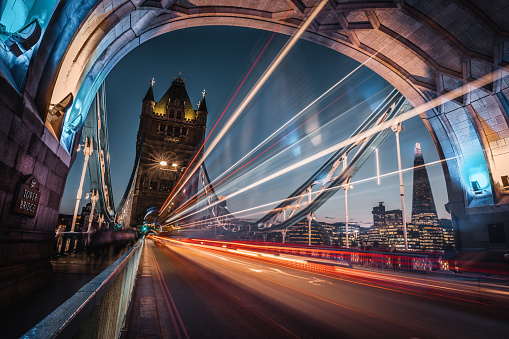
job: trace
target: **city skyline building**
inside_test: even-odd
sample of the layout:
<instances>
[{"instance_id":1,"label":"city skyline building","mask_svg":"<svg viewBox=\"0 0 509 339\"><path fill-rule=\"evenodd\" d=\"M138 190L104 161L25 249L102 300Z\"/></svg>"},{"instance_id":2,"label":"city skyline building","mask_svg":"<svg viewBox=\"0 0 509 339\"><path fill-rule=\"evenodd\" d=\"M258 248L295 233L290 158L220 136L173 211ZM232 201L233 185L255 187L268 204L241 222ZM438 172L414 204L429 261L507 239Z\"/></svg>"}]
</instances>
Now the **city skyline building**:
<instances>
[{"instance_id":1,"label":"city skyline building","mask_svg":"<svg viewBox=\"0 0 509 339\"><path fill-rule=\"evenodd\" d=\"M415 225L421 225L438 226L439 224L438 217L434 201L430 183L420 144L418 141L415 146L414 153L413 185L412 200L412 218L411 222Z\"/></svg>"}]
</instances>

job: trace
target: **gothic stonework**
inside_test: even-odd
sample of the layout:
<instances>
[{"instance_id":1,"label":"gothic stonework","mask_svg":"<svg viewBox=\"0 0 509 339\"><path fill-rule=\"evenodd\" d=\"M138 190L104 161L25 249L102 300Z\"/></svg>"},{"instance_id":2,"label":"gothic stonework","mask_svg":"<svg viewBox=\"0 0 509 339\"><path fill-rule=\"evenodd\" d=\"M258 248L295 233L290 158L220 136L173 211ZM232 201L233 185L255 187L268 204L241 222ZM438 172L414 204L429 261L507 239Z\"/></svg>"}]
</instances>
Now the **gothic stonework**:
<instances>
[{"instance_id":1,"label":"gothic stonework","mask_svg":"<svg viewBox=\"0 0 509 339\"><path fill-rule=\"evenodd\" d=\"M143 147L132 204L130 225L134 226L143 223L148 209L155 207L157 211L159 210L177 183L204 140L207 117L207 110L205 96L205 92L197 110L194 109L185 87L185 80L179 75L172 83L170 87L157 103L154 99L152 83L143 100L142 110L137 139L137 148L144 136ZM196 188L187 188L187 194L191 194Z\"/></svg>"}]
</instances>

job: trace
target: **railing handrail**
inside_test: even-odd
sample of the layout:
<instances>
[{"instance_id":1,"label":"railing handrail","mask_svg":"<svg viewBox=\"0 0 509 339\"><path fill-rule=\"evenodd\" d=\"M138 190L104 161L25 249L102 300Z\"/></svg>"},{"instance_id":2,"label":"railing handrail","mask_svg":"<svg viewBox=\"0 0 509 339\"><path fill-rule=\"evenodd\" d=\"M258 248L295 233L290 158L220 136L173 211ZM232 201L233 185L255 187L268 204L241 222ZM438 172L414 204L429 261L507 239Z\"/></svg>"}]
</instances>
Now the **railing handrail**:
<instances>
[{"instance_id":1,"label":"railing handrail","mask_svg":"<svg viewBox=\"0 0 509 339\"><path fill-rule=\"evenodd\" d=\"M69 333L72 338L72 332L78 330L85 319L93 310L93 306L91 303L93 300L96 304L101 300L97 298L100 297L105 293L107 288L114 282L120 272L127 264L132 256L138 251L142 249L143 238L138 243L83 287L75 294L56 309L20 338L54 338L65 333Z\"/></svg>"}]
</instances>

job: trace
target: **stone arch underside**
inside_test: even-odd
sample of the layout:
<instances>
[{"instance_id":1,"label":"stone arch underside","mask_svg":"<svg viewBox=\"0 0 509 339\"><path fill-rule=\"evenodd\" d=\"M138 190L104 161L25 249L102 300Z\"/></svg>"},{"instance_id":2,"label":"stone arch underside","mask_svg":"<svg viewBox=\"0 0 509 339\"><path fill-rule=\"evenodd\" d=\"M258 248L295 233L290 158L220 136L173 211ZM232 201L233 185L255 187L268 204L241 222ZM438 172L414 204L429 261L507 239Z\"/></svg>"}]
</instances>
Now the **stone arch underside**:
<instances>
[{"instance_id":1,"label":"stone arch underside","mask_svg":"<svg viewBox=\"0 0 509 339\"><path fill-rule=\"evenodd\" d=\"M331 0L302 37L337 51L361 62L392 84L415 106L462 86L472 80L494 72L493 82L482 88L466 93L455 101L446 102L421 116L435 143L440 157L448 160L443 164L449 195L449 208L459 223L472 224L471 230L461 239L465 246L488 242L481 220L486 214L509 213L509 189L504 188L502 177L509 174L509 133L507 109L509 101L509 80L506 68L509 58L509 23L504 18L509 17L509 4L501 0L429 0L425 1L409 0L379 1ZM41 69L29 74L26 84L27 91L33 96L42 119L46 119L49 104L56 104L70 92L75 98L72 109L67 113L62 139L71 150L72 136L65 128L79 129L78 113L88 111L93 95L109 72L122 57L142 43L161 34L184 28L209 25L222 25L274 30L283 18L287 16L278 32L291 35L315 4L315 0L257 1L228 0L152 1L137 1L107 0L95 2L75 1L60 2L32 63ZM471 183L474 179L485 182L481 194L472 191Z\"/></svg>"}]
</instances>

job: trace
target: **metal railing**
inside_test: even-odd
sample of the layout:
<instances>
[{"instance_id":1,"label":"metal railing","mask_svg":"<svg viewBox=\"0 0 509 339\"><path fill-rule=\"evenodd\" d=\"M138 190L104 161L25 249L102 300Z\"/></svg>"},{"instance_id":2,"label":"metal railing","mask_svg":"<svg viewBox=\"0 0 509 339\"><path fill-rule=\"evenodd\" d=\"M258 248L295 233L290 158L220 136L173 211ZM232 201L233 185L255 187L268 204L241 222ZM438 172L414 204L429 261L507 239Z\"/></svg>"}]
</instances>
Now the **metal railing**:
<instances>
[{"instance_id":1,"label":"metal railing","mask_svg":"<svg viewBox=\"0 0 509 339\"><path fill-rule=\"evenodd\" d=\"M74 295L25 334L21 338L69 338L73 337L100 338L117 338L126 314L134 285L143 244L143 239L100 274L82 288Z\"/></svg>"},{"instance_id":2,"label":"metal railing","mask_svg":"<svg viewBox=\"0 0 509 339\"><path fill-rule=\"evenodd\" d=\"M87 239L88 233L76 232L65 232L55 238L55 252L57 256L68 254L77 253L85 249L87 244Z\"/></svg>"}]
</instances>

